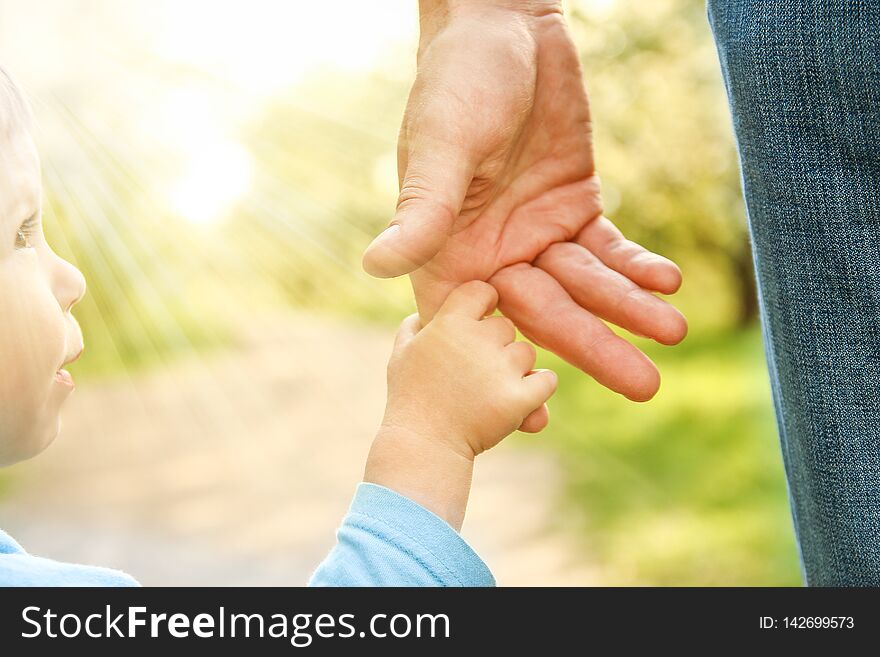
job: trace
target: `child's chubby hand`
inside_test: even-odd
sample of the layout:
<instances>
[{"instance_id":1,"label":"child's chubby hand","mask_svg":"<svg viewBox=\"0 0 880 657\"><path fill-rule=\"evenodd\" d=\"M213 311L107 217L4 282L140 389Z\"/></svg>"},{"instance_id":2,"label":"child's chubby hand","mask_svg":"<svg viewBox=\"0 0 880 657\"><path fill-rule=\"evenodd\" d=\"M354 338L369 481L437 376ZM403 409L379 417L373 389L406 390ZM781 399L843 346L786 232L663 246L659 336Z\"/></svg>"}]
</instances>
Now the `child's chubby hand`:
<instances>
[{"instance_id":1,"label":"child's chubby hand","mask_svg":"<svg viewBox=\"0 0 880 657\"><path fill-rule=\"evenodd\" d=\"M556 389L557 377L551 370L533 371L536 355L534 347L527 342L516 342L516 331L510 320L500 316L487 316L497 306L498 294L492 286L481 281L473 281L457 287L449 296L434 318L421 329L418 314L408 317L400 328L388 368L388 398L383 427L402 429L446 446L469 459L492 447L518 428L534 432L543 429L548 419L545 403Z\"/></svg>"},{"instance_id":2,"label":"child's chubby hand","mask_svg":"<svg viewBox=\"0 0 880 657\"><path fill-rule=\"evenodd\" d=\"M474 281L455 288L434 318L421 329L418 316L410 316L400 328L388 369L388 398L384 420L369 452L364 479L368 482L383 485L417 502L459 530L464 518L472 476L474 456L492 447L517 428L536 432L547 424L546 400L556 391L556 375L549 370L533 371L536 350L528 343L516 342L513 324L503 317L486 317L497 305L497 292L487 283Z\"/></svg>"}]
</instances>

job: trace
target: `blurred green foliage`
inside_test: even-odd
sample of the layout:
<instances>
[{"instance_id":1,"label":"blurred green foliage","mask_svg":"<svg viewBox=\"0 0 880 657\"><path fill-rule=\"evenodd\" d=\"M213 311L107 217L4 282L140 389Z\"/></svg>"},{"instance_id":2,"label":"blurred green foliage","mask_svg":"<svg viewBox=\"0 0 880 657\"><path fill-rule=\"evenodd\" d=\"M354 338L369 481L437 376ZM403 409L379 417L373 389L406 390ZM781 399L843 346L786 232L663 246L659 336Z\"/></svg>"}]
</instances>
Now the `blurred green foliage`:
<instances>
[{"instance_id":1,"label":"blurred green foliage","mask_svg":"<svg viewBox=\"0 0 880 657\"><path fill-rule=\"evenodd\" d=\"M747 325L757 317L751 261L730 120L715 50L706 18L704 0L658 0L648 3L624 2L610 15L598 20L584 10L574 10L570 19L588 82L596 134L597 159L608 213L628 236L676 260L687 271L687 285L677 301L689 316L706 326Z\"/></svg>"},{"instance_id":2,"label":"blurred green foliage","mask_svg":"<svg viewBox=\"0 0 880 657\"><path fill-rule=\"evenodd\" d=\"M766 372L758 329L692 336L686 344L671 350L648 344L643 345L664 373L664 383L658 396L648 404L635 404L607 391L554 357L546 356L542 363L560 373L560 388L551 403L551 425L539 439L529 437L526 441L558 452L566 475L567 504L572 514L562 513L561 518L579 517L585 550L600 564L603 584L692 585L798 585L800 578Z\"/></svg>"},{"instance_id":3,"label":"blurred green foliage","mask_svg":"<svg viewBox=\"0 0 880 657\"><path fill-rule=\"evenodd\" d=\"M608 213L629 237L680 262L686 283L674 301L690 319L691 335L683 345L671 349L638 341L659 364L665 384L657 399L643 406L623 400L545 353L542 363L560 371L560 389L552 404L553 424L542 439L515 440L558 452L565 464L567 501L560 518L578 518L585 548L607 584L797 584L799 574L755 310L750 256L729 117L703 0L630 0L597 17L574 4L568 13L591 93L598 161ZM244 136L254 162L253 190L219 227L189 226L156 202L135 164L71 119L87 177L71 183L47 169L47 231L55 246L85 271L91 290L78 311L90 353L77 369L95 374L130 369L229 343L237 316L257 307L290 306L396 322L413 308L407 281L375 281L361 273L361 250L387 222L395 203L395 140L411 77L412 53L367 77L322 70L273 103Z\"/></svg>"}]
</instances>

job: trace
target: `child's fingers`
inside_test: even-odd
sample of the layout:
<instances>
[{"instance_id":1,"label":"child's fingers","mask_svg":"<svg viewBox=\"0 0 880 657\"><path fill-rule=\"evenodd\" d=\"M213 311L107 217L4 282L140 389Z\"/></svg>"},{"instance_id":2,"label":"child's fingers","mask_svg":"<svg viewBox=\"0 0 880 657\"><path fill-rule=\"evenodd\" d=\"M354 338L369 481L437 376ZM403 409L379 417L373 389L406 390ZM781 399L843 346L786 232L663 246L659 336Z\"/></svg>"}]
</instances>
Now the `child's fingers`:
<instances>
[{"instance_id":1,"label":"child's fingers","mask_svg":"<svg viewBox=\"0 0 880 657\"><path fill-rule=\"evenodd\" d=\"M549 410L546 404L542 404L541 406L530 413L523 421L518 430L527 433L537 433L543 430L549 424Z\"/></svg>"},{"instance_id":2,"label":"child's fingers","mask_svg":"<svg viewBox=\"0 0 880 657\"><path fill-rule=\"evenodd\" d=\"M554 393L556 389L558 381L557 376L552 370L543 369L534 371L522 379L522 384L525 389L525 397L524 402L528 408L534 409L546 402Z\"/></svg>"},{"instance_id":3,"label":"child's fingers","mask_svg":"<svg viewBox=\"0 0 880 657\"><path fill-rule=\"evenodd\" d=\"M402 348L405 345L418 333L421 328L420 317L418 313L414 313L404 319L399 328L395 338L394 347L395 350Z\"/></svg>"},{"instance_id":4,"label":"child's fingers","mask_svg":"<svg viewBox=\"0 0 880 657\"><path fill-rule=\"evenodd\" d=\"M494 311L498 302L498 294L494 287L482 281L475 280L461 285L451 292L439 310L437 315L450 314L461 314L479 320Z\"/></svg>"},{"instance_id":5,"label":"child's fingers","mask_svg":"<svg viewBox=\"0 0 880 657\"><path fill-rule=\"evenodd\" d=\"M502 346L510 345L516 338L516 330L514 325L508 318L501 316L493 316L486 319L482 322L487 332L491 333Z\"/></svg>"},{"instance_id":6,"label":"child's fingers","mask_svg":"<svg viewBox=\"0 0 880 657\"><path fill-rule=\"evenodd\" d=\"M536 351L534 346L527 342L521 341L506 345L505 351L516 372L522 375L529 373L534 367L536 360Z\"/></svg>"}]
</instances>

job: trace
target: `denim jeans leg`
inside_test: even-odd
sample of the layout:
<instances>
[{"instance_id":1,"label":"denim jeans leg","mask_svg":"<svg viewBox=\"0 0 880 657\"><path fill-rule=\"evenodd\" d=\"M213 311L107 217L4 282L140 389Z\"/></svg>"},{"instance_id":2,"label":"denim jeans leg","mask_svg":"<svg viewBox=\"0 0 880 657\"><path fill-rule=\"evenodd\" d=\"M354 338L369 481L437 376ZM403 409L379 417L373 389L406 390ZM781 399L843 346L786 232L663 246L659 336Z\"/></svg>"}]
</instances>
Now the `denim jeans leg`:
<instances>
[{"instance_id":1,"label":"denim jeans leg","mask_svg":"<svg viewBox=\"0 0 880 657\"><path fill-rule=\"evenodd\" d=\"M709 0L709 18L714 33L733 118L757 276L765 343L794 520L806 582L810 585L880 585L880 172L880 3L875 0Z\"/></svg>"}]
</instances>

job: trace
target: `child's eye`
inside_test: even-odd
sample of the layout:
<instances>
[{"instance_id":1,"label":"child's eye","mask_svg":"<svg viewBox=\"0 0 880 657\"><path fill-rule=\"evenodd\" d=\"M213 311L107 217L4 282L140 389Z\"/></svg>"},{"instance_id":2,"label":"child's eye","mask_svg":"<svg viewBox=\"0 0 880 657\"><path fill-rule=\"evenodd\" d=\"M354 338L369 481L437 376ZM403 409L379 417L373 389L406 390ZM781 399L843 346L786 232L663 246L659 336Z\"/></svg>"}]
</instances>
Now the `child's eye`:
<instances>
[{"instance_id":1,"label":"child's eye","mask_svg":"<svg viewBox=\"0 0 880 657\"><path fill-rule=\"evenodd\" d=\"M35 216L25 222L17 231L15 243L15 249L25 249L32 248L32 240L37 222Z\"/></svg>"},{"instance_id":2,"label":"child's eye","mask_svg":"<svg viewBox=\"0 0 880 657\"><path fill-rule=\"evenodd\" d=\"M30 240L28 235L21 229L17 231L15 247L17 249L22 249L31 248Z\"/></svg>"}]
</instances>

